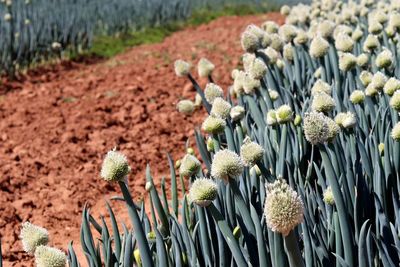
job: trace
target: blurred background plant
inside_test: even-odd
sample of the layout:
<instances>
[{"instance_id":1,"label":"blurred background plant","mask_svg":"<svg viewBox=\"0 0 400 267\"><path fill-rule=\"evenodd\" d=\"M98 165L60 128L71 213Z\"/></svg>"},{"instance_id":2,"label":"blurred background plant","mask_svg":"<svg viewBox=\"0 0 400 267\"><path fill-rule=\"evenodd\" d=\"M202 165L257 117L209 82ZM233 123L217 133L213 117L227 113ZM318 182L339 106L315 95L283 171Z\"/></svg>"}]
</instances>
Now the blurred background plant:
<instances>
[{"instance_id":1,"label":"blurred background plant","mask_svg":"<svg viewBox=\"0 0 400 267\"><path fill-rule=\"evenodd\" d=\"M0 43L0 71L13 76L16 71L35 66L52 58L58 58L68 56L76 57L85 51L89 54L100 56L111 56L122 51L125 47L137 44L157 41L183 25L177 23L192 17L187 24L192 25L205 22L218 16L228 14L242 14L269 10L276 6L274 2L263 0L220 0L216 1L204 0L167 0L113 0L109 1L99 0L72 0L3 0L0 6L0 35L2 39Z\"/></svg>"}]
</instances>

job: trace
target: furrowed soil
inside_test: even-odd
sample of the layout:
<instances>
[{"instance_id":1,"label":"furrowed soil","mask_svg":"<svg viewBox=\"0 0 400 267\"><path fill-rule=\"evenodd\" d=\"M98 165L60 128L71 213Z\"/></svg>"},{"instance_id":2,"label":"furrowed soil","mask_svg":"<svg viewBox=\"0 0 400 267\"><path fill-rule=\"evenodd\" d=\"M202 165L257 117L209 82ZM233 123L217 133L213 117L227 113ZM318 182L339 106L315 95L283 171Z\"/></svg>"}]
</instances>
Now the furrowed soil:
<instances>
[{"instance_id":1,"label":"furrowed soil","mask_svg":"<svg viewBox=\"0 0 400 267\"><path fill-rule=\"evenodd\" d=\"M21 222L28 221L47 228L51 237L50 244L66 250L69 241L73 240L81 262L86 267L86 263L80 251L79 233L82 210L86 202L96 220L101 214L106 215L105 201L120 193L118 185L106 183L99 176L102 161L106 152L115 147L126 155L132 169L129 179L130 190L135 200L145 199L145 164L150 164L153 176L159 189L161 177L165 176L167 188L170 181L166 152L170 153L175 160L183 156L185 151L185 144L188 139L194 147L194 127L199 127L205 115L204 109L198 110L189 118L176 111L176 103L181 99L194 99L195 91L186 78L175 77L172 63L177 59L189 60L195 66L201 57L209 58L216 66L213 77L225 90L232 82L230 76L231 70L240 64L240 56L243 52L240 46L240 34L249 23L259 24L266 20L284 21L280 14L272 13L266 15L220 18L208 24L190 28L174 33L159 44L137 46L111 59L89 63L79 63L65 62L44 70L36 70L25 77L23 82L1 84L1 91L9 90L0 97L0 234L5 266L33 266L33 259L24 253L19 238ZM126 219L126 210L113 200L118 215ZM203 88L207 81L199 79ZM197 77L196 68L191 72ZM129 227L129 220L124 220Z\"/></svg>"}]
</instances>

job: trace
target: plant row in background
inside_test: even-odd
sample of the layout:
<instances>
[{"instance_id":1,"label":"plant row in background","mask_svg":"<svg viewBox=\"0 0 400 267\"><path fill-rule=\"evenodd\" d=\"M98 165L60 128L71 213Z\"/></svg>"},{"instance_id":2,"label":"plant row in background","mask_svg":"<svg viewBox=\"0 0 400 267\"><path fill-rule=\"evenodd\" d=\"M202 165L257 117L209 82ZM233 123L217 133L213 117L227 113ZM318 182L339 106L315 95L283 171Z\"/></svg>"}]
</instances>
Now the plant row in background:
<instances>
[{"instance_id":1,"label":"plant row in background","mask_svg":"<svg viewBox=\"0 0 400 267\"><path fill-rule=\"evenodd\" d=\"M179 60L174 63L177 75L190 79L198 94L194 102L187 100L179 101L178 108L181 113L192 114L201 102L209 114L195 134L198 153L187 145L185 156L176 162L168 156L170 172L170 194L166 190L165 178L161 183L161 188L156 188L148 166L146 173L146 187L151 205L134 202L128 189L128 175L130 171L128 160L118 151L112 150L105 157L100 175L106 181L119 183L133 228L121 222L113 212L111 205L107 204L110 220L93 218L87 206L82 213L81 245L89 266L340 266L400 266L400 124L397 119L400 108L400 61L398 44L400 24L399 2L366 1L346 3L326 0L314 2L310 5L284 6L281 10L287 17L285 25L280 26L270 20L259 26L249 25L240 38L244 49L243 68L232 71L233 83L226 94L213 80L212 73L215 66L204 58L198 64L198 75L208 77L210 83L202 90L192 75L189 63ZM74 247L70 243L67 259L70 266L79 266ZM43 235L39 230L35 240L41 241ZM38 266L64 266L64 264Z\"/></svg>"},{"instance_id":2,"label":"plant row in background","mask_svg":"<svg viewBox=\"0 0 400 267\"><path fill-rule=\"evenodd\" d=\"M202 0L170 0L166 1L160 0L113 0L109 1L99 0L71 0L4 0L0 5L0 34L2 38L0 42L0 68L3 73L14 74L16 70L35 65L51 58L60 56L62 52L66 51L70 54L76 54L91 46L94 36L122 34L146 27L161 25L174 21L178 21L188 18L193 11L202 8L217 9L227 5L249 5L264 4L269 1L249 0L220 0L216 1Z\"/></svg>"}]
</instances>

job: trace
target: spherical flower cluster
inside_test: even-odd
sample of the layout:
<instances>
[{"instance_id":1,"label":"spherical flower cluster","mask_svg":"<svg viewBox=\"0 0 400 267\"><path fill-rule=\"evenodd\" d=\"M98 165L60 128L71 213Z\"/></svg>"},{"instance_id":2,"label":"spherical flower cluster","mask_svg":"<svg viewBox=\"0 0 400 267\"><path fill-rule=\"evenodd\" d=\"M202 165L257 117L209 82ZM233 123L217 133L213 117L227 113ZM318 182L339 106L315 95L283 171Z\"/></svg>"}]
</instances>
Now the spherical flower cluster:
<instances>
[{"instance_id":1,"label":"spherical flower cluster","mask_svg":"<svg viewBox=\"0 0 400 267\"><path fill-rule=\"evenodd\" d=\"M390 96L392 96L396 91L400 89L400 80L397 79L393 77L391 77L386 83L383 89L386 94Z\"/></svg>"},{"instance_id":2,"label":"spherical flower cluster","mask_svg":"<svg viewBox=\"0 0 400 267\"><path fill-rule=\"evenodd\" d=\"M382 24L377 21L374 21L374 20L370 22L368 26L368 32L370 32L372 34L376 35L380 33L383 29L383 28Z\"/></svg>"},{"instance_id":3,"label":"spherical flower cluster","mask_svg":"<svg viewBox=\"0 0 400 267\"><path fill-rule=\"evenodd\" d=\"M384 87L388 79L387 78L382 72L377 72L373 75L371 83L376 89L376 90L381 91Z\"/></svg>"},{"instance_id":4,"label":"spherical flower cluster","mask_svg":"<svg viewBox=\"0 0 400 267\"><path fill-rule=\"evenodd\" d=\"M311 93L313 96L320 93L324 93L330 95L332 90L330 85L329 84L325 82L320 79L318 79L314 84L312 88L311 89Z\"/></svg>"},{"instance_id":5,"label":"spherical flower cluster","mask_svg":"<svg viewBox=\"0 0 400 267\"><path fill-rule=\"evenodd\" d=\"M189 177L193 175L197 174L201 167L201 164L199 160L194 156L190 154L186 154L181 160L179 169L179 173L184 177Z\"/></svg>"},{"instance_id":6,"label":"spherical flower cluster","mask_svg":"<svg viewBox=\"0 0 400 267\"><path fill-rule=\"evenodd\" d=\"M225 182L229 182L229 177L234 179L238 177L242 174L244 167L242 160L235 152L225 149L219 151L215 154L212 162L211 171L211 176L212 176L218 179L224 180Z\"/></svg>"},{"instance_id":7,"label":"spherical flower cluster","mask_svg":"<svg viewBox=\"0 0 400 267\"><path fill-rule=\"evenodd\" d=\"M390 13L389 22L388 24L392 27L396 29L400 29L400 13L399 13L395 11Z\"/></svg>"},{"instance_id":8,"label":"spherical flower cluster","mask_svg":"<svg viewBox=\"0 0 400 267\"><path fill-rule=\"evenodd\" d=\"M326 121L328 125L328 136L327 140L328 142L332 142L339 133L340 132L340 128L336 122L332 119L328 117L326 117Z\"/></svg>"},{"instance_id":9,"label":"spherical flower cluster","mask_svg":"<svg viewBox=\"0 0 400 267\"><path fill-rule=\"evenodd\" d=\"M391 132L391 136L395 141L399 142L400 140L400 122L398 122L394 127Z\"/></svg>"},{"instance_id":10,"label":"spherical flower cluster","mask_svg":"<svg viewBox=\"0 0 400 267\"><path fill-rule=\"evenodd\" d=\"M198 63L198 73L200 77L208 77L212 72L215 69L215 65L207 59L205 58L201 58Z\"/></svg>"},{"instance_id":11,"label":"spherical flower cluster","mask_svg":"<svg viewBox=\"0 0 400 267\"><path fill-rule=\"evenodd\" d=\"M271 34L271 42L270 47L275 50L277 51L281 51L284 45L284 42L280 36L281 35L275 34Z\"/></svg>"},{"instance_id":12,"label":"spherical flower cluster","mask_svg":"<svg viewBox=\"0 0 400 267\"><path fill-rule=\"evenodd\" d=\"M131 169L127 161L127 159L123 154L119 152L114 149L114 150L109 151L104 158L100 174L103 179L109 182L114 182L123 181L126 176L128 175L131 170Z\"/></svg>"},{"instance_id":13,"label":"spherical flower cluster","mask_svg":"<svg viewBox=\"0 0 400 267\"><path fill-rule=\"evenodd\" d=\"M399 112L400 110L400 91L396 91L393 95L390 100L390 106L394 109Z\"/></svg>"},{"instance_id":14,"label":"spherical flower cluster","mask_svg":"<svg viewBox=\"0 0 400 267\"><path fill-rule=\"evenodd\" d=\"M259 47L260 46L260 42L258 36L253 33L249 31L246 31L242 33L241 40L241 44L244 51L251 53L255 52Z\"/></svg>"},{"instance_id":15,"label":"spherical flower cluster","mask_svg":"<svg viewBox=\"0 0 400 267\"><path fill-rule=\"evenodd\" d=\"M294 57L294 51L293 46L290 43L286 44L283 48L283 55L284 59L288 60L289 61L293 61Z\"/></svg>"},{"instance_id":16,"label":"spherical flower cluster","mask_svg":"<svg viewBox=\"0 0 400 267\"><path fill-rule=\"evenodd\" d=\"M359 104L363 103L365 99L365 95L363 91L359 90L356 90L352 92L350 96L350 101L354 104Z\"/></svg>"},{"instance_id":17,"label":"spherical flower cluster","mask_svg":"<svg viewBox=\"0 0 400 267\"><path fill-rule=\"evenodd\" d=\"M371 83L366 87L365 91L365 95L371 97L372 97L378 94L379 93L375 86L373 86L375 85Z\"/></svg>"},{"instance_id":18,"label":"spherical flower cluster","mask_svg":"<svg viewBox=\"0 0 400 267\"><path fill-rule=\"evenodd\" d=\"M251 166L255 164L262 159L263 155L264 155L264 151L263 147L256 143L251 141L249 137L246 137L243 141L243 143L240 150L240 154L243 161L246 166Z\"/></svg>"},{"instance_id":19,"label":"spherical flower cluster","mask_svg":"<svg viewBox=\"0 0 400 267\"><path fill-rule=\"evenodd\" d=\"M233 87L233 92L237 95L243 94L244 92L243 86L245 77L246 77L246 73L243 71L238 71L235 73Z\"/></svg>"},{"instance_id":20,"label":"spherical flower cluster","mask_svg":"<svg viewBox=\"0 0 400 267\"><path fill-rule=\"evenodd\" d=\"M177 107L178 111L186 115L191 115L193 112L195 108L195 106L193 102L189 100L182 100L178 102Z\"/></svg>"},{"instance_id":21,"label":"spherical flower cluster","mask_svg":"<svg viewBox=\"0 0 400 267\"><path fill-rule=\"evenodd\" d=\"M321 92L322 93L315 94L313 98L312 104L311 106L313 111L322 112L326 113L332 111L335 107L336 105L334 99L329 95L325 93Z\"/></svg>"},{"instance_id":22,"label":"spherical flower cluster","mask_svg":"<svg viewBox=\"0 0 400 267\"><path fill-rule=\"evenodd\" d=\"M297 225L303 222L304 208L303 202L296 192L282 179L277 179L274 183L266 185L266 196L264 210L267 225L273 232L277 232L282 234L283 236L287 236Z\"/></svg>"},{"instance_id":23,"label":"spherical flower cluster","mask_svg":"<svg viewBox=\"0 0 400 267\"><path fill-rule=\"evenodd\" d=\"M290 7L287 5L283 5L280 10L280 13L285 16L288 16L290 13Z\"/></svg>"},{"instance_id":24,"label":"spherical flower cluster","mask_svg":"<svg viewBox=\"0 0 400 267\"><path fill-rule=\"evenodd\" d=\"M328 51L329 47L329 43L323 38L319 36L316 36L311 42L309 50L310 54L313 58L320 58L326 55Z\"/></svg>"},{"instance_id":25,"label":"spherical flower cluster","mask_svg":"<svg viewBox=\"0 0 400 267\"><path fill-rule=\"evenodd\" d=\"M327 38L331 37L335 29L336 24L329 20L323 20L318 26L318 32L323 38Z\"/></svg>"},{"instance_id":26,"label":"spherical flower cluster","mask_svg":"<svg viewBox=\"0 0 400 267\"><path fill-rule=\"evenodd\" d=\"M35 252L35 263L37 267L65 267L66 265L67 259L65 253L59 249L46 246L38 246Z\"/></svg>"},{"instance_id":27,"label":"spherical flower cluster","mask_svg":"<svg viewBox=\"0 0 400 267\"><path fill-rule=\"evenodd\" d=\"M288 24L284 24L286 25L282 25L279 29L279 34L282 38L284 42L289 43L297 36L297 30L295 26Z\"/></svg>"},{"instance_id":28,"label":"spherical flower cluster","mask_svg":"<svg viewBox=\"0 0 400 267\"><path fill-rule=\"evenodd\" d=\"M279 29L279 25L276 22L272 21L267 21L265 22L260 26L266 31L266 32L271 34L273 33L277 33Z\"/></svg>"},{"instance_id":29,"label":"spherical flower cluster","mask_svg":"<svg viewBox=\"0 0 400 267\"><path fill-rule=\"evenodd\" d=\"M375 63L378 68L387 68L393 65L393 56L389 49L384 49L383 51L378 54L376 58Z\"/></svg>"},{"instance_id":30,"label":"spherical flower cluster","mask_svg":"<svg viewBox=\"0 0 400 267\"><path fill-rule=\"evenodd\" d=\"M223 119L226 119L229 115L231 107L231 104L230 104L222 98L220 97L218 97L214 99L211 110L211 114L215 116L217 116Z\"/></svg>"},{"instance_id":31,"label":"spherical flower cluster","mask_svg":"<svg viewBox=\"0 0 400 267\"><path fill-rule=\"evenodd\" d=\"M349 53L341 53L339 56L339 69L345 72L346 72L354 68L357 64L357 59L353 54Z\"/></svg>"},{"instance_id":32,"label":"spherical flower cluster","mask_svg":"<svg viewBox=\"0 0 400 267\"><path fill-rule=\"evenodd\" d=\"M185 61L181 60L176 60L174 64L175 70L175 72L177 76L182 77L188 75L190 72L190 67L191 67L189 63Z\"/></svg>"},{"instance_id":33,"label":"spherical flower cluster","mask_svg":"<svg viewBox=\"0 0 400 267\"><path fill-rule=\"evenodd\" d=\"M304 131L305 137L307 141L314 145L325 143L328 139L329 135L329 127L326 118L323 114L323 113L316 112L312 112L310 113L306 113L304 119Z\"/></svg>"},{"instance_id":34,"label":"spherical flower cluster","mask_svg":"<svg viewBox=\"0 0 400 267\"><path fill-rule=\"evenodd\" d=\"M270 47L269 47L264 50L265 55L268 57L269 63L274 64L275 64L279 57L279 56L278 52L274 49Z\"/></svg>"},{"instance_id":35,"label":"spherical flower cluster","mask_svg":"<svg viewBox=\"0 0 400 267\"><path fill-rule=\"evenodd\" d=\"M213 83L208 83L205 88L204 93L206 100L211 104L213 104L214 100L219 97L223 97L223 91L221 87Z\"/></svg>"},{"instance_id":36,"label":"spherical flower cluster","mask_svg":"<svg viewBox=\"0 0 400 267\"><path fill-rule=\"evenodd\" d=\"M293 112L290 106L288 105L283 105L276 109L276 117L277 121L279 124L283 124L289 122L293 120Z\"/></svg>"},{"instance_id":37,"label":"spherical flower cluster","mask_svg":"<svg viewBox=\"0 0 400 267\"><path fill-rule=\"evenodd\" d=\"M221 118L216 116L211 115L207 117L202 124L202 129L206 132L210 134L218 134L223 132L225 128L226 124L225 120Z\"/></svg>"},{"instance_id":38,"label":"spherical flower cluster","mask_svg":"<svg viewBox=\"0 0 400 267\"><path fill-rule=\"evenodd\" d=\"M188 197L191 202L201 207L206 207L210 205L213 200L215 200L218 194L218 189L217 185L213 180L205 178L197 178L193 183L190 188Z\"/></svg>"},{"instance_id":39,"label":"spherical flower cluster","mask_svg":"<svg viewBox=\"0 0 400 267\"><path fill-rule=\"evenodd\" d=\"M261 38L260 43L261 48L265 48L269 46L272 42L272 41L271 37L269 33L264 32Z\"/></svg>"},{"instance_id":40,"label":"spherical flower cluster","mask_svg":"<svg viewBox=\"0 0 400 267\"><path fill-rule=\"evenodd\" d=\"M362 71L359 76L360 80L364 86L368 86L371 82L373 77L373 74L367 71Z\"/></svg>"},{"instance_id":41,"label":"spherical flower cluster","mask_svg":"<svg viewBox=\"0 0 400 267\"><path fill-rule=\"evenodd\" d=\"M356 42L360 41L364 34L362 30L358 27L352 32L352 39Z\"/></svg>"},{"instance_id":42,"label":"spherical flower cluster","mask_svg":"<svg viewBox=\"0 0 400 267\"><path fill-rule=\"evenodd\" d=\"M323 196L323 200L326 204L330 205L334 205L335 204L335 200L333 194L332 188L330 186L324 191Z\"/></svg>"},{"instance_id":43,"label":"spherical flower cluster","mask_svg":"<svg viewBox=\"0 0 400 267\"><path fill-rule=\"evenodd\" d=\"M378 47L380 43L379 42L378 38L375 35L369 34L365 40L363 45L363 49L365 52L369 52L372 51Z\"/></svg>"},{"instance_id":44,"label":"spherical flower cluster","mask_svg":"<svg viewBox=\"0 0 400 267\"><path fill-rule=\"evenodd\" d=\"M267 67L263 61L261 59L255 58L251 63L249 66L248 71L248 73L251 78L259 80L259 79L263 78L267 71Z\"/></svg>"},{"instance_id":45,"label":"spherical flower cluster","mask_svg":"<svg viewBox=\"0 0 400 267\"><path fill-rule=\"evenodd\" d=\"M338 51L345 52L350 52L353 50L354 42L352 38L351 37L344 33L339 33L335 40L335 47L336 47Z\"/></svg>"},{"instance_id":46,"label":"spherical flower cluster","mask_svg":"<svg viewBox=\"0 0 400 267\"><path fill-rule=\"evenodd\" d=\"M245 115L245 109L241 106L235 106L231 108L230 112L230 116L232 120L232 121L236 122L241 120Z\"/></svg>"},{"instance_id":47,"label":"spherical flower cluster","mask_svg":"<svg viewBox=\"0 0 400 267\"><path fill-rule=\"evenodd\" d=\"M242 85L243 87L244 93L249 94L253 94L261 85L260 80L250 77L250 75L246 74L245 74L242 81Z\"/></svg>"},{"instance_id":48,"label":"spherical flower cluster","mask_svg":"<svg viewBox=\"0 0 400 267\"><path fill-rule=\"evenodd\" d=\"M43 245L47 245L47 244L49 240L49 235L47 230L46 229L39 226L34 225L29 222L24 222L22 225L21 233L20 234L20 238L22 241L24 251L28 253L29 254L34 254L35 251L38 246Z\"/></svg>"},{"instance_id":49,"label":"spherical flower cluster","mask_svg":"<svg viewBox=\"0 0 400 267\"><path fill-rule=\"evenodd\" d=\"M369 62L369 56L367 54L364 53L360 54L357 58L357 65L361 67L366 67Z\"/></svg>"},{"instance_id":50,"label":"spherical flower cluster","mask_svg":"<svg viewBox=\"0 0 400 267\"><path fill-rule=\"evenodd\" d=\"M348 128L353 128L356 126L356 122L357 123L355 114L351 112L340 112L342 113L338 113L335 117L335 121L341 128L350 129Z\"/></svg>"},{"instance_id":51,"label":"spherical flower cluster","mask_svg":"<svg viewBox=\"0 0 400 267\"><path fill-rule=\"evenodd\" d=\"M294 43L297 45L304 45L308 42L309 38L309 37L306 32L302 30L298 30L297 35L294 40Z\"/></svg>"}]
</instances>

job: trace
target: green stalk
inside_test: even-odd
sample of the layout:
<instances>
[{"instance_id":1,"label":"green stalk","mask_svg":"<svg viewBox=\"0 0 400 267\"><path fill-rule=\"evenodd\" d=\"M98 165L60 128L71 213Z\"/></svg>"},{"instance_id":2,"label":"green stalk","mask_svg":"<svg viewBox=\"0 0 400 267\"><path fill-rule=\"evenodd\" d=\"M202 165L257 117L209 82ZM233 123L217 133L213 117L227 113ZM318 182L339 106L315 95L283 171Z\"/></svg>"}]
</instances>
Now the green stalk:
<instances>
[{"instance_id":1,"label":"green stalk","mask_svg":"<svg viewBox=\"0 0 400 267\"><path fill-rule=\"evenodd\" d=\"M228 245L236 262L237 266L242 267L251 266L249 261L247 263L242 253L238 243L233 234L227 223L224 219L222 215L219 211L214 205L212 202L207 208L207 209L211 214L213 218L217 224L224 237L224 238Z\"/></svg>"},{"instance_id":2,"label":"green stalk","mask_svg":"<svg viewBox=\"0 0 400 267\"><path fill-rule=\"evenodd\" d=\"M141 259L144 267L150 266L154 266L147 240L146 236L142 227L142 223L137 212L131 196L129 191L124 181L120 181L119 184L125 200L126 205L128 209L129 216L133 225L135 231L135 235L138 245Z\"/></svg>"},{"instance_id":3,"label":"green stalk","mask_svg":"<svg viewBox=\"0 0 400 267\"><path fill-rule=\"evenodd\" d=\"M290 267L304 267L304 261L301 255L301 253L298 245L298 241L296 235L295 230L293 230L286 236L284 236L284 242L285 250L288 256L289 262Z\"/></svg>"},{"instance_id":4,"label":"green stalk","mask_svg":"<svg viewBox=\"0 0 400 267\"><path fill-rule=\"evenodd\" d=\"M333 167L326 148L325 146L320 146L320 152L325 169L326 176L332 189L334 197L338 212L341 232L342 233L345 258L350 267L354 267L354 246L353 237L351 233L350 224L348 219L345 205L337 178L333 169Z\"/></svg>"}]
</instances>

